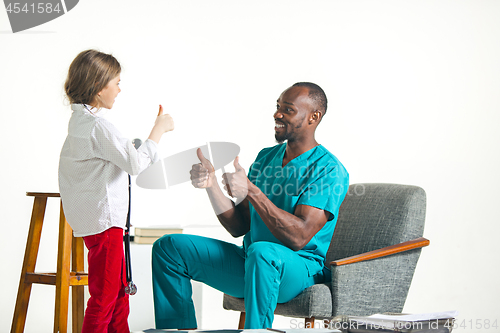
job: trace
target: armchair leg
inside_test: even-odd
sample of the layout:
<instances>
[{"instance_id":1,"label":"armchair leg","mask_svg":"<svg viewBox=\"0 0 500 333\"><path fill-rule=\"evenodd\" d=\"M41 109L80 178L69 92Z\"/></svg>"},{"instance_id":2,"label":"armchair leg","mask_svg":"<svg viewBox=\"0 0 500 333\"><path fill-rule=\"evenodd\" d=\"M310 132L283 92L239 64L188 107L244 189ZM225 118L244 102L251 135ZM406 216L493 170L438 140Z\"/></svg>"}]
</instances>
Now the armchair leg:
<instances>
[{"instance_id":1,"label":"armchair leg","mask_svg":"<svg viewBox=\"0 0 500 333\"><path fill-rule=\"evenodd\" d=\"M306 330L308 328L314 328L315 317L310 317L312 318L305 318L305 326Z\"/></svg>"},{"instance_id":2,"label":"armchair leg","mask_svg":"<svg viewBox=\"0 0 500 333\"><path fill-rule=\"evenodd\" d=\"M241 312L240 315L240 317L238 325L238 329L244 329L245 319L246 315L245 312Z\"/></svg>"}]
</instances>

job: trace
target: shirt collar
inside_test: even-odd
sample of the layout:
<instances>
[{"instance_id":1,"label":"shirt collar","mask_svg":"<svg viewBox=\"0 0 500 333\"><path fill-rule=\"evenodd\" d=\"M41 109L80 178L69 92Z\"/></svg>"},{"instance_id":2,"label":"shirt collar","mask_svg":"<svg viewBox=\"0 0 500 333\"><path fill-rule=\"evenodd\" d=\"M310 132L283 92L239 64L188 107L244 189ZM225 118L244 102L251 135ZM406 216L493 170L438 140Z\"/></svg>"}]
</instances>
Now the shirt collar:
<instances>
[{"instance_id":1,"label":"shirt collar","mask_svg":"<svg viewBox=\"0 0 500 333\"><path fill-rule=\"evenodd\" d=\"M104 114L101 109L85 104L73 104L72 103L71 108L73 111L80 111L86 113L91 114L97 117L100 117L104 115Z\"/></svg>"}]
</instances>

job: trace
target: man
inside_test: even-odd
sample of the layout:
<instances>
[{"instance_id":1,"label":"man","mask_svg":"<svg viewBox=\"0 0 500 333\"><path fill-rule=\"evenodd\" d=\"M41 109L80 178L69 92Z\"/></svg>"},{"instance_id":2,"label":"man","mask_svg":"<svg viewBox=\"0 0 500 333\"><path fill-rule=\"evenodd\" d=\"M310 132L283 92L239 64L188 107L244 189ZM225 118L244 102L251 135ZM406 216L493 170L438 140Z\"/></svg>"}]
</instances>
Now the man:
<instances>
[{"instance_id":1,"label":"man","mask_svg":"<svg viewBox=\"0 0 500 333\"><path fill-rule=\"evenodd\" d=\"M157 328L193 329L197 327L192 299L191 279L205 283L225 293L245 300L246 318L245 329L259 329L272 327L276 305L291 300L306 288L329 278L329 271L323 264L337 219L338 210L348 190L348 173L336 157L316 142L314 135L317 127L326 112L327 104L326 96L320 87L312 83L302 82L295 84L283 92L278 100L275 115L275 137L279 144L261 151L252 165L247 176L235 157L235 172L223 174L224 189L240 204L235 204L225 196L217 183L212 164L197 150L201 164L193 165L191 176L193 187L205 189L221 224L234 237L244 236L243 247L205 237L181 234L164 236L154 244L152 264L156 324Z\"/></svg>"}]
</instances>

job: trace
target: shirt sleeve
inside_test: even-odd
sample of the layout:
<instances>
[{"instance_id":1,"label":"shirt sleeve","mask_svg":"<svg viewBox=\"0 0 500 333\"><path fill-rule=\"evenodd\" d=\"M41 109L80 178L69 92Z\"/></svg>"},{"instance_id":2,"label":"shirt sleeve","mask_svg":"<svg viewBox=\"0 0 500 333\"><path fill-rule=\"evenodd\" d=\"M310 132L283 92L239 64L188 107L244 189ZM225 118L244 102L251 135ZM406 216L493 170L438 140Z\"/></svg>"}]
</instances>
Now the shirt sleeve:
<instances>
[{"instance_id":1,"label":"shirt sleeve","mask_svg":"<svg viewBox=\"0 0 500 333\"><path fill-rule=\"evenodd\" d=\"M301 194L299 199L296 205L306 205L318 208L330 212L329 221L334 219L338 213L339 208L347 192L349 184L347 173L340 166L335 166L320 176L311 181Z\"/></svg>"},{"instance_id":2,"label":"shirt sleeve","mask_svg":"<svg viewBox=\"0 0 500 333\"><path fill-rule=\"evenodd\" d=\"M158 160L157 145L154 141L148 139L136 150L131 141L127 138L123 137L116 127L108 121L100 118L93 130L91 138L97 157L110 162L116 165L123 170L132 175L136 175Z\"/></svg>"}]
</instances>

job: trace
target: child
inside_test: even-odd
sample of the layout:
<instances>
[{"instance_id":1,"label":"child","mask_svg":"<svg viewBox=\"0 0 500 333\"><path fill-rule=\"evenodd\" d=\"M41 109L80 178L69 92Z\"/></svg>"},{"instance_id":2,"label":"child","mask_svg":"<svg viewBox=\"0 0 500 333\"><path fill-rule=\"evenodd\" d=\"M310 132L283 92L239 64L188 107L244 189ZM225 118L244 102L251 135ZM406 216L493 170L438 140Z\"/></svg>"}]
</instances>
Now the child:
<instances>
[{"instance_id":1,"label":"child","mask_svg":"<svg viewBox=\"0 0 500 333\"><path fill-rule=\"evenodd\" d=\"M73 112L68 127L68 135L61 151L59 167L59 186L63 207L67 220L74 232L74 237L82 237L88 250L88 283L90 295L84 319L82 332L108 332L129 333L128 319L129 309L128 295L124 291L126 283L123 243L123 229L125 229L128 206L128 174L136 175L159 159L157 155L157 144L164 133L173 130L173 119L168 115L163 115L163 110L161 106L155 123L148 139L136 150L130 140L124 137L120 133L111 123L100 116L99 112L101 108L111 109L120 90L119 86L121 67L117 60L111 55L92 50L87 50L80 53L71 63L65 85L65 91L70 101Z\"/></svg>"}]
</instances>

